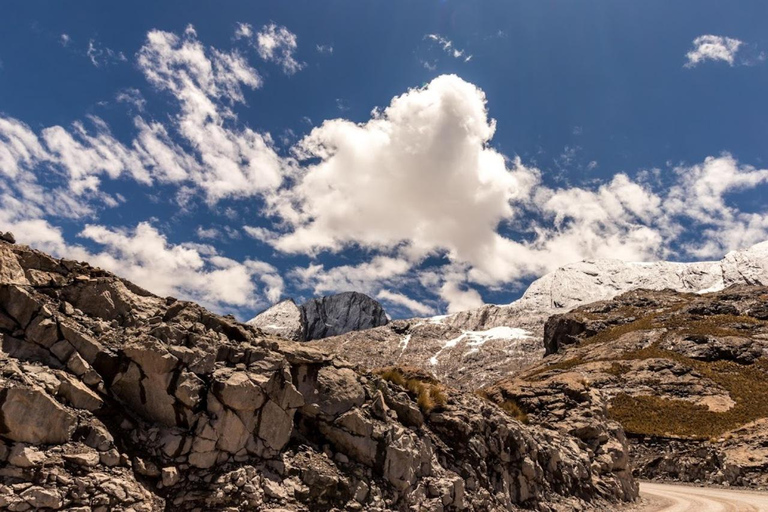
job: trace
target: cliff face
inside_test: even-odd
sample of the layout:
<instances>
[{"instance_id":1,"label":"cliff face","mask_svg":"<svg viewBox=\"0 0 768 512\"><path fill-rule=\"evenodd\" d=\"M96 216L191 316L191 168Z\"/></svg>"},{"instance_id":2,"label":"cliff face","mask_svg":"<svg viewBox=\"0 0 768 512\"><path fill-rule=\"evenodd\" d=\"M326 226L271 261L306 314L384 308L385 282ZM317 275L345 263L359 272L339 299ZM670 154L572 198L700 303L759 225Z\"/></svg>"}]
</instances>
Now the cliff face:
<instances>
[{"instance_id":1,"label":"cliff face","mask_svg":"<svg viewBox=\"0 0 768 512\"><path fill-rule=\"evenodd\" d=\"M375 300L361 293L353 292L346 292L338 294L312 299L301 305L296 305L291 298L274 305L247 322L250 325L259 328L266 333L276 335L294 341L306 341L315 340L385 325L389 322L382 306Z\"/></svg>"},{"instance_id":2,"label":"cliff face","mask_svg":"<svg viewBox=\"0 0 768 512\"><path fill-rule=\"evenodd\" d=\"M607 397L610 417L620 423L632 439L635 472L643 478L659 478L768 487L768 450L768 287L754 285L735 285L721 291L702 295L644 290L629 292L611 300L598 302L549 318L545 328L545 342L550 356L512 378L504 379L487 388L486 392L497 401L514 400L539 421L548 421L552 413L538 411L540 403L525 389L567 381L578 381Z\"/></svg>"},{"instance_id":3,"label":"cliff face","mask_svg":"<svg viewBox=\"0 0 768 512\"><path fill-rule=\"evenodd\" d=\"M388 320L384 310L378 302L363 294L356 292L345 292L339 294L313 299L301 306L306 318L306 340L314 340L344 334L348 332L363 330L386 325Z\"/></svg>"},{"instance_id":4,"label":"cliff face","mask_svg":"<svg viewBox=\"0 0 768 512\"><path fill-rule=\"evenodd\" d=\"M254 328L211 313L192 303L157 297L102 270L0 241L0 510L87 508L97 511L116 510L513 510L520 506L542 510L572 510L577 507L612 508L607 502L633 499L638 492L627 467L627 446L620 428L605 417L600 395L588 392L583 398L593 412L580 420L602 436L589 442L565 429L537 425L483 398L445 387L427 375L393 370L379 375L358 370L344 360L303 343L285 341Z\"/></svg>"},{"instance_id":5,"label":"cliff face","mask_svg":"<svg viewBox=\"0 0 768 512\"><path fill-rule=\"evenodd\" d=\"M428 369L449 384L469 390L478 389L540 360L544 353L544 324L549 317L595 301L606 300L628 291L638 289L662 290L667 289L690 293L701 293L717 291L736 284L768 285L768 241L745 250L731 252L718 262L686 263L659 262L655 263L627 263L617 260L586 261L565 266L533 282L521 299L508 305L487 305L480 308L446 316L400 321L364 334L352 333L319 342L327 351L344 350L345 356L360 364L381 365L396 364L401 361Z\"/></svg>"}]
</instances>

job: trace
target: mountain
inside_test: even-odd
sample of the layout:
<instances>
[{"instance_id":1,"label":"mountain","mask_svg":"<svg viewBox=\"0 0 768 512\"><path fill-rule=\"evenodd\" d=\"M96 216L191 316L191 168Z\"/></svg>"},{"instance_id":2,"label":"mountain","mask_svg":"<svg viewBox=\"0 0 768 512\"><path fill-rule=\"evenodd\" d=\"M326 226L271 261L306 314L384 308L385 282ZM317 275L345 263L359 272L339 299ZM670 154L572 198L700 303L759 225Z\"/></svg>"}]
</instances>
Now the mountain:
<instances>
[{"instance_id":1,"label":"mountain","mask_svg":"<svg viewBox=\"0 0 768 512\"><path fill-rule=\"evenodd\" d=\"M589 392L559 425L539 424L507 403L449 388L419 369L390 368L373 374L307 343L289 342L227 317L218 316L193 303L156 296L101 269L8 243L0 240L0 510L160 511L223 510L321 511L325 510L432 511L559 510L616 510L617 502L634 500L639 492L628 466L628 445L620 424L607 418L601 395ZM546 396L562 396L562 389L552 387Z\"/></svg>"},{"instance_id":2,"label":"mountain","mask_svg":"<svg viewBox=\"0 0 768 512\"><path fill-rule=\"evenodd\" d=\"M567 265L533 282L520 299L508 305L487 305L480 308L445 316L400 321L363 333L352 333L315 342L325 350L342 352L351 361L371 367L393 365L404 361L429 370L447 384L467 390L478 389L540 360L544 353L543 339L545 322L551 315L566 312L578 306L612 298L624 292L640 288L655 290L669 289L690 293L705 293L720 290L735 284L768 285L768 241L744 250L731 252L718 262L676 263L672 262L630 263L610 259L587 261Z\"/></svg>"},{"instance_id":3,"label":"mountain","mask_svg":"<svg viewBox=\"0 0 768 512\"><path fill-rule=\"evenodd\" d=\"M260 328L265 332L296 341L310 341L343 334L353 331L364 330L388 324L388 318L380 303L364 294L356 292L344 292L338 294L312 299L299 306L290 298L274 305L247 322L250 325Z\"/></svg>"},{"instance_id":4,"label":"mountain","mask_svg":"<svg viewBox=\"0 0 768 512\"><path fill-rule=\"evenodd\" d=\"M632 463L636 476L718 484L768 487L768 287L757 285L732 285L724 290L705 294L644 290L632 291L610 300L596 302L550 318L544 329L544 341L549 355L541 361L484 389L484 395L499 403L511 401L538 423L559 421L559 417L567 413L568 405L548 406L554 399L542 396L540 390L563 385L571 385L599 393L607 400L609 417L621 423L632 442Z\"/></svg>"}]
</instances>

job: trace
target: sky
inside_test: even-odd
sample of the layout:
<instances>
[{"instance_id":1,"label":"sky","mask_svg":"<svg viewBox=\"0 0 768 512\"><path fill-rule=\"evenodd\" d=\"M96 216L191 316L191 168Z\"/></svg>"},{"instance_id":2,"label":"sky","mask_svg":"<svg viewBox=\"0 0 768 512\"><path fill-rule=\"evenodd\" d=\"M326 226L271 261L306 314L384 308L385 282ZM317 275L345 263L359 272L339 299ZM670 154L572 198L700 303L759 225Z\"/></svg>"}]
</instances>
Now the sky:
<instances>
[{"instance_id":1,"label":"sky","mask_svg":"<svg viewBox=\"0 0 768 512\"><path fill-rule=\"evenodd\" d=\"M428 316L516 300L532 280L569 262L598 258L689 261L709 260L768 239L768 93L768 4L761 1L617 1L279 0L78 2L5 1L0 18L0 230L14 232L18 241L60 256L85 260L133 281L158 295L194 300L218 312L246 319L275 302L357 289L381 301L392 317Z\"/></svg>"}]
</instances>

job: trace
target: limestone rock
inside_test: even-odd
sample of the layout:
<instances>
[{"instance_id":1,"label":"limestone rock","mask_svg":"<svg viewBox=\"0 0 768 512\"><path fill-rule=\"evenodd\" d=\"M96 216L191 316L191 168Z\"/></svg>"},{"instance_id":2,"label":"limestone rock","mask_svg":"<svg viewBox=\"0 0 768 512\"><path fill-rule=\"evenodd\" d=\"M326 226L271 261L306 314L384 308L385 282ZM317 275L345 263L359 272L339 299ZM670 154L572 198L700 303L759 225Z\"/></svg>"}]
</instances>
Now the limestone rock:
<instances>
[{"instance_id":1,"label":"limestone rock","mask_svg":"<svg viewBox=\"0 0 768 512\"><path fill-rule=\"evenodd\" d=\"M2 437L15 441L36 444L58 444L67 442L71 437L77 424L76 416L52 398L41 388L10 387L3 390L0 396L4 427Z\"/></svg>"},{"instance_id":2,"label":"limestone rock","mask_svg":"<svg viewBox=\"0 0 768 512\"><path fill-rule=\"evenodd\" d=\"M485 511L489 510L610 508L612 501L634 499L637 490L627 468L622 429L605 422L599 399L588 394L569 430L520 423L489 400L443 386L424 371L409 372L410 385L368 372L314 346L280 339L188 302L160 298L89 264L54 259L27 247L0 244L5 249L0 256L5 271L0 287L0 441L0 509L153 510L366 510ZM318 306L331 328L363 328L387 321L382 311L354 294ZM383 328L398 336L404 332L402 323L356 332L373 340ZM753 347L745 342L735 356L745 361ZM19 267L29 283L21 283Z\"/></svg>"},{"instance_id":3,"label":"limestone rock","mask_svg":"<svg viewBox=\"0 0 768 512\"><path fill-rule=\"evenodd\" d=\"M46 455L33 446L29 446L22 443L17 443L12 448L8 457L8 463L14 466L26 468L37 466L43 463L46 459Z\"/></svg>"}]
</instances>

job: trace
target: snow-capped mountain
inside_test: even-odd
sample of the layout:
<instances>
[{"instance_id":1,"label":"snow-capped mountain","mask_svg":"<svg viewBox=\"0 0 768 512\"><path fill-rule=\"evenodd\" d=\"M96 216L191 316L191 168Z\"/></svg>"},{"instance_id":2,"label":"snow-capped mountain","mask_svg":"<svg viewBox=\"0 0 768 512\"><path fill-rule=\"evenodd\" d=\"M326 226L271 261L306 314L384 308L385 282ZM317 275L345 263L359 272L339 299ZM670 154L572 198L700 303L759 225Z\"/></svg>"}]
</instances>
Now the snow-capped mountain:
<instances>
[{"instance_id":1,"label":"snow-capped mountain","mask_svg":"<svg viewBox=\"0 0 768 512\"><path fill-rule=\"evenodd\" d=\"M344 356L360 364L373 367L400 364L424 367L446 382L462 388L474 389L520 369L543 356L543 326L548 317L594 301L607 300L627 291L641 288L655 290L668 289L691 293L705 293L718 291L735 284L768 284L768 241L744 250L730 252L719 261L686 263L670 262L625 262L613 259L589 260L566 265L534 281L520 299L507 305L491 305L450 315L393 322L388 326L361 332L350 333L318 342L343 352Z\"/></svg>"}]
</instances>

